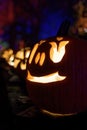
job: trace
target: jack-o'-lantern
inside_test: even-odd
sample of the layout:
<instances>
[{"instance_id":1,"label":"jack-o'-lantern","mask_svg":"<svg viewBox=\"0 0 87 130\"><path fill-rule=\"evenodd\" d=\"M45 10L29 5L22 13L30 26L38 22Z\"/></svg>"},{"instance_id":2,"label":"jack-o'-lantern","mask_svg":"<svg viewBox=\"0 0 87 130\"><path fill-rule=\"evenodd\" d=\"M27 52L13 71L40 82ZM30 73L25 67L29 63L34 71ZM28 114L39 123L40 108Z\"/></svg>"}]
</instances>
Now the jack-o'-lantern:
<instances>
[{"instance_id":1,"label":"jack-o'-lantern","mask_svg":"<svg viewBox=\"0 0 87 130\"><path fill-rule=\"evenodd\" d=\"M30 55L27 61L27 70L26 85L29 95L29 96L34 103L44 112L51 113L49 114L56 115L60 114L65 115L69 115L78 113L87 110L87 69L86 71L87 63L87 55L86 57L87 49L87 41L82 39L78 39L70 37L52 37L45 40L42 40L38 43L36 43L31 51Z\"/></svg>"},{"instance_id":2,"label":"jack-o'-lantern","mask_svg":"<svg viewBox=\"0 0 87 130\"><path fill-rule=\"evenodd\" d=\"M1 57L5 59L8 63L10 58L13 54L13 50L11 48L7 48L9 49L6 49L2 52Z\"/></svg>"},{"instance_id":3,"label":"jack-o'-lantern","mask_svg":"<svg viewBox=\"0 0 87 130\"><path fill-rule=\"evenodd\" d=\"M14 67L18 75L19 73L19 76L24 76L25 78L26 74L26 66L27 58L29 57L30 51L30 47L25 47L27 48L20 49L20 50L16 52L16 54L11 55L9 59L8 64Z\"/></svg>"},{"instance_id":4,"label":"jack-o'-lantern","mask_svg":"<svg viewBox=\"0 0 87 130\"><path fill-rule=\"evenodd\" d=\"M4 72L8 72L5 74L7 74L6 78L7 76L8 78L8 74L10 71L9 70L11 69L11 65L10 67L8 63L10 57L13 53L13 50L10 48L6 48L2 50L4 51L1 52L0 59L0 65ZM3 76L4 76L4 75L3 74Z\"/></svg>"}]
</instances>

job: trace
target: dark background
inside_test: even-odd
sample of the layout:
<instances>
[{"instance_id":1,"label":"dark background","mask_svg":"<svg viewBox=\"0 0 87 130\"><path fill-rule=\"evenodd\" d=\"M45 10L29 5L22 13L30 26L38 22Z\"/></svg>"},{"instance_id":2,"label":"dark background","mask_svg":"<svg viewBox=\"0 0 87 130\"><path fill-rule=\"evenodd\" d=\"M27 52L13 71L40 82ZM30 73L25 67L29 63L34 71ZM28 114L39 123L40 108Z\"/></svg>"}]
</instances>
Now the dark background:
<instances>
[{"instance_id":1,"label":"dark background","mask_svg":"<svg viewBox=\"0 0 87 130\"><path fill-rule=\"evenodd\" d=\"M73 19L73 12L72 8L73 6L78 0L56 0L51 0L53 1L47 0L8 0L1 0L0 3L0 39L1 39L9 43L13 49L16 43L17 42L22 39L26 42L27 46L31 46L39 40L52 36L55 36L61 24L64 20L69 19L71 22Z\"/></svg>"}]
</instances>

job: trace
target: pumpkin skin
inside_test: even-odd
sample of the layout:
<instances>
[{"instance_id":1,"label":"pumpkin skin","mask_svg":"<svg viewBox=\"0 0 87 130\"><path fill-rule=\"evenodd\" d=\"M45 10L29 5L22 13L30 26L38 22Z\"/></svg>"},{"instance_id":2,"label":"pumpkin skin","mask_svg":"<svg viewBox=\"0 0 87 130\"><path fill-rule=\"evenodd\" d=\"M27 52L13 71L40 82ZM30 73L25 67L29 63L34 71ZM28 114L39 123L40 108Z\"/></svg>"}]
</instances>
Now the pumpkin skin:
<instances>
[{"instance_id":1,"label":"pumpkin skin","mask_svg":"<svg viewBox=\"0 0 87 130\"><path fill-rule=\"evenodd\" d=\"M69 37L62 37L62 40L58 40L58 37L52 37L45 40L46 41L41 41L38 43L40 44L35 52L34 56L33 54L32 62L30 63L29 64L30 56L27 62L27 73L28 71L27 75L26 84L29 95L34 103L41 109L48 110L46 111L51 112L55 114L73 114L85 111L87 110L87 69L86 71L87 63L87 55L86 57L87 49L87 42L86 40ZM49 44L50 42L54 42L54 40L59 47L60 42L63 41L68 41L70 42L66 45L65 46L65 53L62 58L58 63L53 63L51 59L50 61L49 54L51 46ZM50 82L51 81L49 81L45 83L39 82L40 80L40 77L51 74L52 73L56 71L60 73L58 74L65 77L63 80ZM43 65L40 66L39 63L35 64L35 59L38 53L39 51L41 55L42 52L45 52L46 55L45 58ZM34 78L29 79L29 73L34 76L37 77L38 77L39 81L35 81L31 80ZM30 55L31 57L32 52L32 50ZM40 42L42 42L42 44L41 45Z\"/></svg>"}]
</instances>

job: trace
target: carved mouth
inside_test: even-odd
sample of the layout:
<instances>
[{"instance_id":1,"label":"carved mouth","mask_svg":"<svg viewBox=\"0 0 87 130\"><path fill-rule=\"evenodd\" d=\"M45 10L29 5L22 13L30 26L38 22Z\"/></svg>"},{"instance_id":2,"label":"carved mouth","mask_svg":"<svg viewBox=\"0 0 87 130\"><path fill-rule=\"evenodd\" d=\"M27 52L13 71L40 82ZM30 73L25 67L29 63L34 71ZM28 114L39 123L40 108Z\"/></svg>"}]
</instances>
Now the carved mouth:
<instances>
[{"instance_id":1,"label":"carved mouth","mask_svg":"<svg viewBox=\"0 0 87 130\"><path fill-rule=\"evenodd\" d=\"M41 83L48 83L60 81L64 80L66 77L67 76L60 76L58 72L57 72L47 75L39 77L35 76L32 76L28 70L27 80L34 82Z\"/></svg>"}]
</instances>

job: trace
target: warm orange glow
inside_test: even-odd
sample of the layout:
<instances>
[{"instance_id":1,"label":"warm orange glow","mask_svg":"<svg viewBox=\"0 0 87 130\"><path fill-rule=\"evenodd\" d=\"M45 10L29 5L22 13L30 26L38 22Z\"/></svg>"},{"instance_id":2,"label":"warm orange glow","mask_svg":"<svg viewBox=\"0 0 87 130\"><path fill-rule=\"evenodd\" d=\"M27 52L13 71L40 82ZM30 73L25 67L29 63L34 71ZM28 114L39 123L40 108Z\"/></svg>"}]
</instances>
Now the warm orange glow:
<instances>
[{"instance_id":1,"label":"warm orange glow","mask_svg":"<svg viewBox=\"0 0 87 130\"><path fill-rule=\"evenodd\" d=\"M40 54L39 51L35 59L35 63L36 65L39 61L40 57Z\"/></svg>"},{"instance_id":2,"label":"warm orange glow","mask_svg":"<svg viewBox=\"0 0 87 130\"><path fill-rule=\"evenodd\" d=\"M25 63L21 62L20 66L21 70L26 70L26 61Z\"/></svg>"},{"instance_id":3,"label":"warm orange glow","mask_svg":"<svg viewBox=\"0 0 87 130\"><path fill-rule=\"evenodd\" d=\"M7 59L5 60L8 61L10 56L13 54L13 50L11 49L7 49L9 50L5 50L2 55L2 59L3 58Z\"/></svg>"},{"instance_id":4,"label":"warm orange glow","mask_svg":"<svg viewBox=\"0 0 87 130\"><path fill-rule=\"evenodd\" d=\"M25 58L28 58L30 54L30 50L27 50L25 53Z\"/></svg>"},{"instance_id":5,"label":"warm orange glow","mask_svg":"<svg viewBox=\"0 0 87 130\"><path fill-rule=\"evenodd\" d=\"M35 63L36 65L39 61L39 65L42 66L44 62L45 58L45 53L43 51L43 54L42 52L40 56L40 52L37 53L39 54L37 54L35 59Z\"/></svg>"},{"instance_id":6,"label":"warm orange glow","mask_svg":"<svg viewBox=\"0 0 87 130\"><path fill-rule=\"evenodd\" d=\"M70 42L68 41L60 41L64 38L62 37L57 37L57 40L61 42L59 44L58 46L56 42L50 42L48 43L52 46L49 52L50 54L49 53L51 61L55 63L57 63L61 61L65 53L65 46ZM37 53L39 54L37 54L35 59L35 63L36 65L39 61L39 65L42 66L44 62L46 56L44 51L40 56L40 52ZM37 49L39 46L38 42L37 44L35 44L34 48L33 48L29 59L29 63L30 65L32 61ZM43 40L41 40L40 43L41 44L45 41Z\"/></svg>"},{"instance_id":7,"label":"warm orange glow","mask_svg":"<svg viewBox=\"0 0 87 130\"><path fill-rule=\"evenodd\" d=\"M8 62L8 63L10 66L14 66L14 54L12 54L9 59Z\"/></svg>"},{"instance_id":8,"label":"warm orange glow","mask_svg":"<svg viewBox=\"0 0 87 130\"><path fill-rule=\"evenodd\" d=\"M38 42L36 45L35 43L33 50L32 48L31 54L29 59L29 63L30 65L32 61L35 53L39 45Z\"/></svg>"},{"instance_id":9,"label":"warm orange glow","mask_svg":"<svg viewBox=\"0 0 87 130\"><path fill-rule=\"evenodd\" d=\"M15 55L15 58L24 59L24 49L19 50ZM30 54L30 48L25 48L25 58L28 58Z\"/></svg>"},{"instance_id":10,"label":"warm orange glow","mask_svg":"<svg viewBox=\"0 0 87 130\"><path fill-rule=\"evenodd\" d=\"M18 68L17 67L20 62L20 59L15 59L14 62L14 68Z\"/></svg>"},{"instance_id":11,"label":"warm orange glow","mask_svg":"<svg viewBox=\"0 0 87 130\"><path fill-rule=\"evenodd\" d=\"M45 52L41 53L40 63L39 61L40 66L42 66L44 62L45 58L45 53L43 53Z\"/></svg>"},{"instance_id":12,"label":"warm orange glow","mask_svg":"<svg viewBox=\"0 0 87 130\"><path fill-rule=\"evenodd\" d=\"M58 41L63 40L63 37L58 37L56 38Z\"/></svg>"},{"instance_id":13,"label":"warm orange glow","mask_svg":"<svg viewBox=\"0 0 87 130\"><path fill-rule=\"evenodd\" d=\"M65 46L70 42L68 41L60 41L58 48L56 42L50 42L50 43L52 46L50 50L50 59L55 63L57 63L61 61L65 53Z\"/></svg>"},{"instance_id":14,"label":"warm orange glow","mask_svg":"<svg viewBox=\"0 0 87 130\"><path fill-rule=\"evenodd\" d=\"M22 50L18 51L15 56L14 64L14 68L18 68L17 67L20 61L24 59L24 50L23 48ZM23 70L27 69L26 68L26 64L27 60L24 61L26 62L24 64L23 61L20 65L20 68ZM28 58L30 54L30 50L26 49L28 50L25 50L26 51L25 54L25 59L26 59Z\"/></svg>"},{"instance_id":15,"label":"warm orange glow","mask_svg":"<svg viewBox=\"0 0 87 130\"><path fill-rule=\"evenodd\" d=\"M53 63L57 63L61 61L65 53L65 46L70 42L68 41L60 41L63 40L63 37L57 37L57 39L59 42L59 44L57 44L57 43L53 41L54 42L51 42L47 43L51 45L51 47L49 51L50 59ZM58 72L57 72L47 75L39 77L35 76L32 76L28 70L27 80L28 78L28 80L33 82L44 83L48 83L52 82L61 81L65 79L67 77L65 76L60 76ZM39 64L41 67L44 63L46 56L45 51L41 53L39 52L38 52L35 58L35 64L39 63ZM29 61L29 63L30 65L32 61L37 49L39 46L39 44L36 44L32 50ZM42 41L44 40L40 41L40 45L45 41Z\"/></svg>"},{"instance_id":16,"label":"warm orange glow","mask_svg":"<svg viewBox=\"0 0 87 130\"><path fill-rule=\"evenodd\" d=\"M17 67L20 62L20 61L24 59L24 55L25 57L25 63L21 63L20 66L20 67L22 70L26 69L26 65L25 65L27 61L28 56L29 58L30 52L30 48L28 47L26 48L25 49L25 56L24 53L24 49L19 50L14 56L14 54L10 56L8 63L10 65L14 67L14 68L18 68Z\"/></svg>"},{"instance_id":17,"label":"warm orange glow","mask_svg":"<svg viewBox=\"0 0 87 130\"><path fill-rule=\"evenodd\" d=\"M62 117L67 116L76 115L78 113L74 113L64 114L55 113L45 110L46 109L41 109L41 111L45 114L49 115L53 117Z\"/></svg>"},{"instance_id":18,"label":"warm orange glow","mask_svg":"<svg viewBox=\"0 0 87 130\"><path fill-rule=\"evenodd\" d=\"M14 61L14 66L16 69L18 65L21 60L24 60L24 57L25 59L25 63L23 62L20 63L20 69L22 70L26 70L27 57L28 58L30 54L30 48L25 48L25 57L24 56L24 49L21 49L20 52L19 50L15 56L16 59ZM17 60L17 58L18 58L18 59Z\"/></svg>"},{"instance_id":19,"label":"warm orange glow","mask_svg":"<svg viewBox=\"0 0 87 130\"><path fill-rule=\"evenodd\" d=\"M45 40L41 40L40 43L40 45L45 42L47 41Z\"/></svg>"},{"instance_id":20,"label":"warm orange glow","mask_svg":"<svg viewBox=\"0 0 87 130\"><path fill-rule=\"evenodd\" d=\"M48 75L39 77L33 76L31 75L29 71L28 70L27 80L34 82L43 83L48 83L52 82L61 81L65 79L67 77L65 76L60 76L58 73L58 72L53 73Z\"/></svg>"},{"instance_id":21,"label":"warm orange glow","mask_svg":"<svg viewBox=\"0 0 87 130\"><path fill-rule=\"evenodd\" d=\"M20 59L24 59L24 52L20 50L20 51L17 52L15 56L15 57Z\"/></svg>"}]
</instances>

